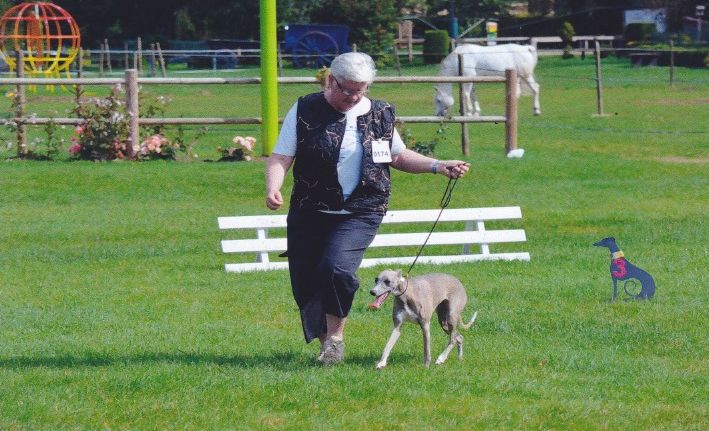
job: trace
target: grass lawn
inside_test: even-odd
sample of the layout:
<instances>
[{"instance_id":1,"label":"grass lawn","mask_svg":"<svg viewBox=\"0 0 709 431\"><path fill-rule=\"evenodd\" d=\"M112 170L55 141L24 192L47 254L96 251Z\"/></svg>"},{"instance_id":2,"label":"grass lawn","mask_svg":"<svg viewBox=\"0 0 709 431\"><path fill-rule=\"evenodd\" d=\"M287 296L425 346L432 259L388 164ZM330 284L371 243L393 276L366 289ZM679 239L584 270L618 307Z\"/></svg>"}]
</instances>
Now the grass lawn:
<instances>
[{"instance_id":1,"label":"grass lawn","mask_svg":"<svg viewBox=\"0 0 709 431\"><path fill-rule=\"evenodd\" d=\"M709 318L709 167L709 70L679 69L675 87L669 88L665 68L631 68L625 60L609 58L604 65L605 117L597 118L592 60L541 58L537 73L542 89L542 117L533 117L530 97L521 99L519 141L526 154L520 161L504 158L504 126L491 124L470 126L472 172L456 186L450 207L522 206L523 221L509 224L526 229L528 242L508 248L531 252L531 262L496 262L416 267L415 272L444 271L460 277L470 294L464 318L479 310L477 324L465 333L466 351L463 362L452 356L445 365L423 368L420 329L408 324L384 371L373 370L391 330L391 300L378 312L367 311L368 289L379 268L361 270L362 289L358 292L346 331L347 363L326 370L314 364L318 346L303 344L297 309L291 297L287 271L226 275L222 265L236 258L221 254L216 217L265 213L262 161L236 163L176 162L70 162L63 153L54 163L12 160L13 148L0 153L0 429L544 429L703 430L709 427L709 350L706 329ZM258 87L163 87L148 90L172 97L166 115L258 116ZM658 286L652 302L619 301L610 305L609 255L591 243L609 234L615 236L630 261L652 273ZM395 173L392 207L398 209L436 208L445 187L445 178ZM402 115L427 115L433 110L431 85L375 84L371 96L393 101ZM195 147L193 160L216 159L215 148L239 132L261 137L256 126L212 128ZM62 112L71 106L71 95L40 90L28 95L31 113ZM484 114L503 114L503 87L483 84L479 93ZM450 143L436 147L437 158L460 158L457 127L447 129ZM279 110L283 116L297 96L313 89L313 85L282 87ZM413 125L411 130L420 141L434 138L435 125ZM434 356L446 345L443 331L432 325ZM406 74L434 74L433 67L404 68ZM35 126L32 133L41 143L43 131ZM3 132L0 139L12 140L11 132Z\"/></svg>"}]
</instances>

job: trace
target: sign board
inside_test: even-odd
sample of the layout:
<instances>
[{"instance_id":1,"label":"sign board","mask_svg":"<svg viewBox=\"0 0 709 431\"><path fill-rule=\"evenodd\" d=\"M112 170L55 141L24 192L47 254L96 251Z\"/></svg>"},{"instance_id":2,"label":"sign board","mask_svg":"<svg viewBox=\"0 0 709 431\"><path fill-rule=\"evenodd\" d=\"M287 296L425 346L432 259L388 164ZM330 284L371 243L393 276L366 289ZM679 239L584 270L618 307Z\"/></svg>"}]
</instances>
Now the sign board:
<instances>
[{"instance_id":1,"label":"sign board","mask_svg":"<svg viewBox=\"0 0 709 431\"><path fill-rule=\"evenodd\" d=\"M488 46L492 46L496 45L498 25L498 23L494 21L488 21L486 24L487 40L487 44Z\"/></svg>"},{"instance_id":2,"label":"sign board","mask_svg":"<svg viewBox=\"0 0 709 431\"><path fill-rule=\"evenodd\" d=\"M656 30L659 33L665 33L667 28L666 25L666 10L662 7L657 9L640 9L626 10L624 13L624 26L634 23L644 23L655 24Z\"/></svg>"}]
</instances>

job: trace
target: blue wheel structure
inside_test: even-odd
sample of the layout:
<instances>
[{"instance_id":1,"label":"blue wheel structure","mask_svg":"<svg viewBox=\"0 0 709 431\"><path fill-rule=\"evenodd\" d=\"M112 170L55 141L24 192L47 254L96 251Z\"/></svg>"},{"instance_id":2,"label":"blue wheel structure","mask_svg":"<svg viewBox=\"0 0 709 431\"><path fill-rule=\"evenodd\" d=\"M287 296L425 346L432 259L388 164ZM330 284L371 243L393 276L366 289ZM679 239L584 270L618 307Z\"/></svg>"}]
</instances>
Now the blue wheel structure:
<instances>
[{"instance_id":1,"label":"blue wheel structure","mask_svg":"<svg viewBox=\"0 0 709 431\"><path fill-rule=\"evenodd\" d=\"M339 46L333 37L326 33L319 31L310 31L299 37L292 48L292 56L293 65L298 68L319 68L325 66L329 66L331 62L339 53Z\"/></svg>"}]
</instances>

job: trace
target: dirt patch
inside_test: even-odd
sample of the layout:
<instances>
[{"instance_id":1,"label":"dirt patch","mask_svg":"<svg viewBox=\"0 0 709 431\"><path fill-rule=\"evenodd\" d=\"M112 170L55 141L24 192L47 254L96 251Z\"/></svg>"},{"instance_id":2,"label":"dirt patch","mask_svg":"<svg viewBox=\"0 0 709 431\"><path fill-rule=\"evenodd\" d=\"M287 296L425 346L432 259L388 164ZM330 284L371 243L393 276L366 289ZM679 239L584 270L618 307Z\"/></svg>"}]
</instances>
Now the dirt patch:
<instances>
[{"instance_id":1,"label":"dirt patch","mask_svg":"<svg viewBox=\"0 0 709 431\"><path fill-rule=\"evenodd\" d=\"M670 156L665 157L660 157L655 159L658 161L667 163L686 164L704 164L709 163L709 158L705 157L700 157L694 158L688 157Z\"/></svg>"},{"instance_id":2,"label":"dirt patch","mask_svg":"<svg viewBox=\"0 0 709 431\"><path fill-rule=\"evenodd\" d=\"M656 102L661 105L686 106L709 105L709 99L705 98L701 98L699 99L679 99L675 100L671 99L660 99Z\"/></svg>"}]
</instances>

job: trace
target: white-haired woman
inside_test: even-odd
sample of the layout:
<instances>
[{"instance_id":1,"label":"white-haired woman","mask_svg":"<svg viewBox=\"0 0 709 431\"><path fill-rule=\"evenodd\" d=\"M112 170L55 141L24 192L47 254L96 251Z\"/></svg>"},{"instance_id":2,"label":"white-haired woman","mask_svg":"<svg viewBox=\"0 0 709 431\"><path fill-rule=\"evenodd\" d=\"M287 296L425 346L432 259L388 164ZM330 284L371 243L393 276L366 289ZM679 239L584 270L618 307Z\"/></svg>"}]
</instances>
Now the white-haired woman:
<instances>
[{"instance_id":1,"label":"white-haired woman","mask_svg":"<svg viewBox=\"0 0 709 431\"><path fill-rule=\"evenodd\" d=\"M441 174L451 178L462 177L468 170L468 163L459 160L440 161L421 155L406 148L394 126L395 116L393 106L383 101L370 99L365 96L377 72L372 58L364 53L346 53L334 58L323 91L300 97L285 117L276 147L266 163L266 206L274 211L282 207L284 201L280 190L286 173L293 164L294 183L290 201L287 232L289 269L293 294L300 311L306 343L318 338L321 343L318 361L328 366L344 360L343 330L359 283L356 273L366 249L374 238L388 205L390 190L389 166L405 172Z\"/></svg>"}]
</instances>

